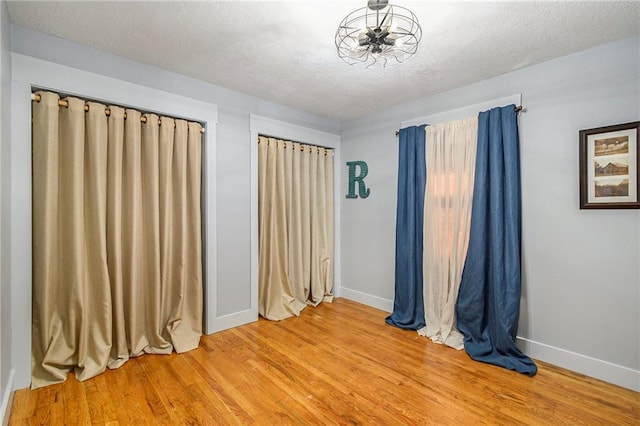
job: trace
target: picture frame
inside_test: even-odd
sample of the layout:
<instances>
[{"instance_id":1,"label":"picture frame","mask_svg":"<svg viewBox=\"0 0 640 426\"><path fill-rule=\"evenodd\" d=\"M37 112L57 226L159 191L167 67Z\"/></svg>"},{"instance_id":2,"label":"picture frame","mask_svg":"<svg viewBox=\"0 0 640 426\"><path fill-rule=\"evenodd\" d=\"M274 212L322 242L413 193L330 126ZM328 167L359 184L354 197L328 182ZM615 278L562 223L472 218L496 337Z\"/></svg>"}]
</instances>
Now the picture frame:
<instances>
[{"instance_id":1,"label":"picture frame","mask_svg":"<svg viewBox=\"0 0 640 426\"><path fill-rule=\"evenodd\" d=\"M640 209L640 180L639 176L640 154L638 139L640 132L640 121L589 129L579 130L579 163L580 185L580 209Z\"/></svg>"}]
</instances>

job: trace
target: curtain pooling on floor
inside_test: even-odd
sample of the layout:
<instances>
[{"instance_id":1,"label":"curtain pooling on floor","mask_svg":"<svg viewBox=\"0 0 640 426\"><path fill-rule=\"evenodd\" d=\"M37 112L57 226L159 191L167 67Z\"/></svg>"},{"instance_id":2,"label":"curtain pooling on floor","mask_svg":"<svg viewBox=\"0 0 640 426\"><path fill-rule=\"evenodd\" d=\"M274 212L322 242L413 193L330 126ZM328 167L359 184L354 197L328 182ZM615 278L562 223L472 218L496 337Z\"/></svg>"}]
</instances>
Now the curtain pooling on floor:
<instances>
[{"instance_id":1,"label":"curtain pooling on floor","mask_svg":"<svg viewBox=\"0 0 640 426\"><path fill-rule=\"evenodd\" d=\"M85 380L101 373L106 367L117 368L130 357L148 353L182 352L196 348L202 333L202 282L200 190L201 158L201 124L163 117L147 114L147 123L141 123L139 111L111 106L109 116L105 115L105 105L90 103L86 112L84 99L67 98L68 107L59 107L59 95L48 92L38 92L42 100L33 103L33 285L32 388L63 381L72 369L79 380Z\"/></svg>"},{"instance_id":2,"label":"curtain pooling on floor","mask_svg":"<svg viewBox=\"0 0 640 426\"><path fill-rule=\"evenodd\" d=\"M462 271L467 252L472 203L478 120L476 116L462 120L428 126L426 155L427 169L424 215L424 303L426 326L417 332L437 342L458 349L463 348L463 337L456 327L455 308Z\"/></svg>"},{"instance_id":3,"label":"curtain pooling on floor","mask_svg":"<svg viewBox=\"0 0 640 426\"><path fill-rule=\"evenodd\" d=\"M477 153L469 246L462 276L456 308L459 329L464 335L464 346L467 353L475 360L497 365L533 376L538 371L535 363L518 349L515 342L519 318L521 287L521 202L519 145L516 105L505 106L479 113Z\"/></svg>"},{"instance_id":4,"label":"curtain pooling on floor","mask_svg":"<svg viewBox=\"0 0 640 426\"><path fill-rule=\"evenodd\" d=\"M395 291L393 311L391 315L386 318L386 322L399 328L417 330L425 327L423 297L423 234L424 196L426 177L425 148L425 125L400 129L399 141L398 188L396 224L395 271Z\"/></svg>"},{"instance_id":5,"label":"curtain pooling on floor","mask_svg":"<svg viewBox=\"0 0 640 426\"><path fill-rule=\"evenodd\" d=\"M297 315L306 306L332 300L334 257L333 188L333 150L260 136L258 143L258 175L259 247L259 314L267 319L278 320Z\"/></svg>"}]
</instances>

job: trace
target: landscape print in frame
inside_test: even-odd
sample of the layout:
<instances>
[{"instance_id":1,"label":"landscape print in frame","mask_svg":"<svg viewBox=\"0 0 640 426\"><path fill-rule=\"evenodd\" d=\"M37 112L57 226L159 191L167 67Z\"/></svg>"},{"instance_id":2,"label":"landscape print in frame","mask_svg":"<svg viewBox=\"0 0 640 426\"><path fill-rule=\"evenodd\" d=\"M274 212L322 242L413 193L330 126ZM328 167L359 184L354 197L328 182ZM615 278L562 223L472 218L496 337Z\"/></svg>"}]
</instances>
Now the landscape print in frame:
<instances>
[{"instance_id":1,"label":"landscape print in frame","mask_svg":"<svg viewBox=\"0 0 640 426\"><path fill-rule=\"evenodd\" d=\"M580 191L580 209L640 209L640 201L638 197L640 191L638 167L640 161L638 146L638 135L640 131L640 121L584 130L579 131Z\"/></svg>"}]
</instances>

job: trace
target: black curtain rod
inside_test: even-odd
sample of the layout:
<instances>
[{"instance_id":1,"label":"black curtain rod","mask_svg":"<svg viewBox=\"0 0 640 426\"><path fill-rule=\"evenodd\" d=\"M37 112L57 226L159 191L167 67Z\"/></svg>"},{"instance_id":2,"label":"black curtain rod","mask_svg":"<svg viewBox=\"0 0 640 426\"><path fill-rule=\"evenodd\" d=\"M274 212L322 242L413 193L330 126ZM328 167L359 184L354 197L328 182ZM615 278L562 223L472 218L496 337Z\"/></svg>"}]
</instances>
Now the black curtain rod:
<instances>
[{"instance_id":1,"label":"black curtain rod","mask_svg":"<svg viewBox=\"0 0 640 426\"><path fill-rule=\"evenodd\" d=\"M326 150L331 150L333 153L334 149L334 148L324 146L320 145L316 145L304 142L297 141L289 139L283 139L282 137L278 137L261 133L257 136L261 136L266 138L270 138L287 142L297 143L301 145L308 146L312 148L322 148Z\"/></svg>"},{"instance_id":2,"label":"black curtain rod","mask_svg":"<svg viewBox=\"0 0 640 426\"><path fill-rule=\"evenodd\" d=\"M523 110L523 106L521 105L519 105L515 107L515 111L517 112L521 112ZM396 137L399 136L399 130L397 130L396 129L395 134ZM429 124L426 124L426 126L429 126Z\"/></svg>"}]
</instances>

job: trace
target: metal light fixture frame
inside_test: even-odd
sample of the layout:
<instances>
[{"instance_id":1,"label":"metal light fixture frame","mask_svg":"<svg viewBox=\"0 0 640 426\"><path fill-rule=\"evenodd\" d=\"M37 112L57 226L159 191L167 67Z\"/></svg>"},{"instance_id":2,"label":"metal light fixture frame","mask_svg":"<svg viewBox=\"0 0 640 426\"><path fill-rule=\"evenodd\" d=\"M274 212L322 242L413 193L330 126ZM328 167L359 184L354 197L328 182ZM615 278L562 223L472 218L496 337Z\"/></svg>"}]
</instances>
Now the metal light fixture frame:
<instances>
[{"instance_id":1,"label":"metal light fixture frame","mask_svg":"<svg viewBox=\"0 0 640 426\"><path fill-rule=\"evenodd\" d=\"M336 32L335 41L339 57L350 65L362 63L368 67L383 67L395 63L402 63L417 52L422 35L422 31L417 18L413 12L403 7L389 4L388 0L369 0L366 7L357 9L347 15L341 22Z\"/></svg>"}]
</instances>

